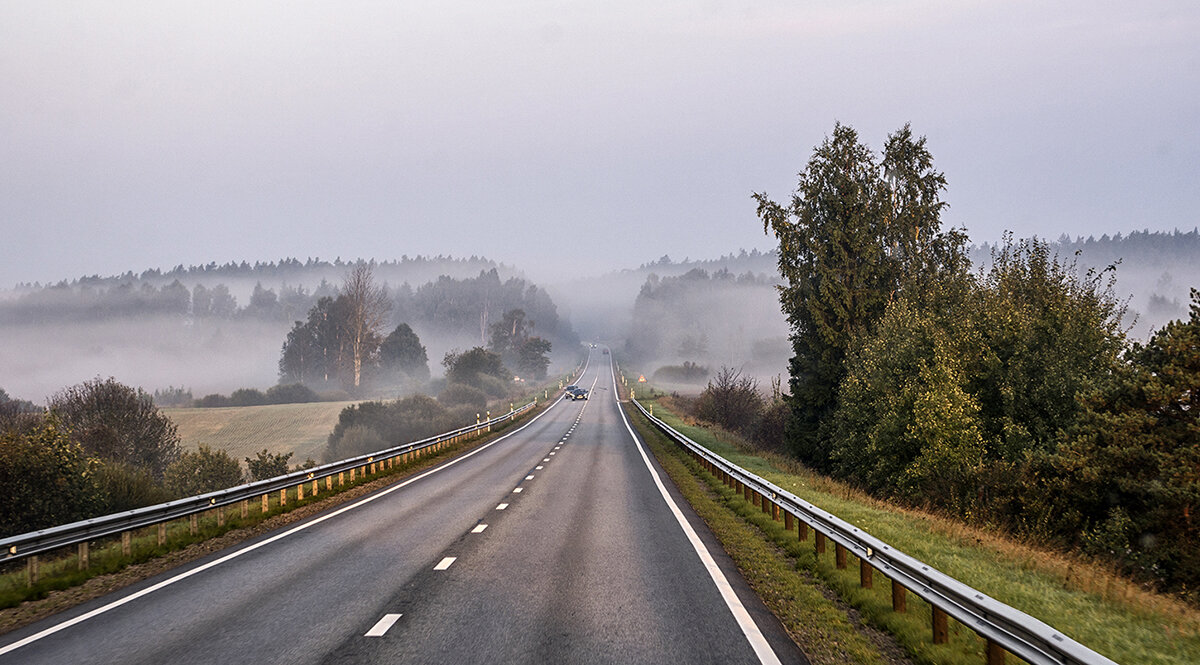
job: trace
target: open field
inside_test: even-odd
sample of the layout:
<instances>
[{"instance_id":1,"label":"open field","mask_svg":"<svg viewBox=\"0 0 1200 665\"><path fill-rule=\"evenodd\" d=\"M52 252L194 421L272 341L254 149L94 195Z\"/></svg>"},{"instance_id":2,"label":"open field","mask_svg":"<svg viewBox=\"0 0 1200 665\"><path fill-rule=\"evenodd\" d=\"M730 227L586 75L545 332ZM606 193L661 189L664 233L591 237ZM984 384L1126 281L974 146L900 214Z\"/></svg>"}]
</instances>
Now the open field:
<instances>
[{"instance_id":1,"label":"open field","mask_svg":"<svg viewBox=\"0 0 1200 665\"><path fill-rule=\"evenodd\" d=\"M161 410L176 424L185 449L194 450L202 443L216 449L223 449L239 461L264 449L274 452L294 452L291 464L298 464L310 457L319 462L328 436L336 424L340 413L344 408L358 402L344 401L238 407L202 408L169 408Z\"/></svg>"}]
</instances>

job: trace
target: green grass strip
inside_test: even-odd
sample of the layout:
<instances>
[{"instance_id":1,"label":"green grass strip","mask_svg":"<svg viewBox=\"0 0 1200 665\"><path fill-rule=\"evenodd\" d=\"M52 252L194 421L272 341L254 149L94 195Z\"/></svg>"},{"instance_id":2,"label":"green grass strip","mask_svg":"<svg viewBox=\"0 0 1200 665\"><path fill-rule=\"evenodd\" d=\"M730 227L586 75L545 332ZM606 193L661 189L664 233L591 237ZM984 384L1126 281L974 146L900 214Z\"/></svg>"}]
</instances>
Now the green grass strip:
<instances>
[{"instance_id":1,"label":"green grass strip","mask_svg":"<svg viewBox=\"0 0 1200 665\"><path fill-rule=\"evenodd\" d=\"M994 530L972 528L956 521L884 503L827 478L815 475L784 456L754 451L729 433L683 421L660 401L655 404L655 415L707 449L849 522L964 583L1041 620L1113 660L1124 665L1193 665L1200 662L1200 612L1176 599L1151 593L1095 564L1009 540ZM797 561L829 584L872 623L892 633L915 660L924 663L980 662L982 645L973 632L951 620L951 645L932 645L928 606L909 593L907 615L891 611L890 582L877 571L872 591L858 586L858 561L851 556L847 570L836 570L831 550L818 561L797 553ZM736 499L730 503L772 541L796 538L754 507L738 509Z\"/></svg>"}]
</instances>

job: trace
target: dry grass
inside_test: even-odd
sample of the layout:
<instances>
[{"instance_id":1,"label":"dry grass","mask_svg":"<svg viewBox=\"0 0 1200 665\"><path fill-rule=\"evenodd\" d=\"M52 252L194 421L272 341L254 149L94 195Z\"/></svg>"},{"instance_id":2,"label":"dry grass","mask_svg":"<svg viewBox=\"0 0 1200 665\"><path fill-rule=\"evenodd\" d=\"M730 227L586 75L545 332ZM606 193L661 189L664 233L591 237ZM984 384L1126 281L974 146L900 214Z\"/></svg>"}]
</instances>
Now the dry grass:
<instances>
[{"instance_id":1,"label":"dry grass","mask_svg":"<svg viewBox=\"0 0 1200 665\"><path fill-rule=\"evenodd\" d=\"M298 464L309 458L320 461L327 440L344 408L357 402L347 401L216 408L170 408L161 410L177 425L184 449L195 450L202 443L216 449L222 449L240 461L264 449L277 453L293 452L292 464Z\"/></svg>"}]
</instances>

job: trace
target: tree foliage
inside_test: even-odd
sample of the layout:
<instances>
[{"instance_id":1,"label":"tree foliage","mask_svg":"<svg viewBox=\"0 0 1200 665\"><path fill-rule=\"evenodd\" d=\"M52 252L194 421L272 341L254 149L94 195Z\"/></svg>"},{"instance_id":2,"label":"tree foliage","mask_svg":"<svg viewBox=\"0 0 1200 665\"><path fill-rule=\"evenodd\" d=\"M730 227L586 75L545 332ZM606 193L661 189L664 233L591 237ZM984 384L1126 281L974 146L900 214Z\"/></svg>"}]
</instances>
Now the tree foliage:
<instances>
[{"instance_id":1,"label":"tree foliage","mask_svg":"<svg viewBox=\"0 0 1200 665\"><path fill-rule=\"evenodd\" d=\"M253 458L248 457L244 458L246 463L250 480L256 481L274 478L288 473L289 469L288 463L293 454L292 452L282 453L273 453L264 448Z\"/></svg>"},{"instance_id":2,"label":"tree foliage","mask_svg":"<svg viewBox=\"0 0 1200 665\"><path fill-rule=\"evenodd\" d=\"M71 440L65 427L53 416L26 431L10 428L0 431L0 536L9 536L71 522L91 516L101 504L94 477L99 461L88 457L82 447Z\"/></svg>"},{"instance_id":3,"label":"tree foliage","mask_svg":"<svg viewBox=\"0 0 1200 665\"><path fill-rule=\"evenodd\" d=\"M430 375L427 353L418 336L407 323L400 323L383 341L380 348L380 359L383 370L388 373L397 374L419 381L426 381Z\"/></svg>"},{"instance_id":4,"label":"tree foliage","mask_svg":"<svg viewBox=\"0 0 1200 665\"><path fill-rule=\"evenodd\" d=\"M111 378L102 380L98 378L64 389L50 399L50 410L71 433L72 438L80 443L86 453L106 461L116 462L144 469L156 478L161 478L166 468L180 456L179 437L174 424L154 406L152 397L143 391L122 384Z\"/></svg>"},{"instance_id":5,"label":"tree foliage","mask_svg":"<svg viewBox=\"0 0 1200 665\"><path fill-rule=\"evenodd\" d=\"M888 137L881 160L877 160L852 128L838 124L833 133L812 154L789 205L778 204L763 194L755 194L759 217L780 242L779 269L786 283L780 288L781 306L792 328L793 357L790 363L792 416L788 438L795 452L821 469L829 466L828 432L824 429L837 405L837 392L845 373L845 358L855 340L868 334L898 292L920 292L920 285L963 269L965 236L957 231L942 232L940 217L945 177L934 169L924 138L914 139L908 125Z\"/></svg>"}]
</instances>

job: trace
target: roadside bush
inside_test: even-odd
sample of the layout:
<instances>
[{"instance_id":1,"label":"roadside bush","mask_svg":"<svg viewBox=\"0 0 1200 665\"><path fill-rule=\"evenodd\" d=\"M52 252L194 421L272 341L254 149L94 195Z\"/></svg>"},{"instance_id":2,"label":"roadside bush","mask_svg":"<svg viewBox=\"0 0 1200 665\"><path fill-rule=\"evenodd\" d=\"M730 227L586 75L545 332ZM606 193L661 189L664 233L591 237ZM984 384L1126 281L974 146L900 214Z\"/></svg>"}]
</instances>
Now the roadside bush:
<instances>
[{"instance_id":1,"label":"roadside bush","mask_svg":"<svg viewBox=\"0 0 1200 665\"><path fill-rule=\"evenodd\" d=\"M234 486L240 484L243 478L239 463L223 450L215 450L201 443L198 450L185 452L181 458L167 469L164 478L164 484L167 491L177 498L193 496Z\"/></svg>"},{"instance_id":2,"label":"roadside bush","mask_svg":"<svg viewBox=\"0 0 1200 665\"><path fill-rule=\"evenodd\" d=\"M175 498L145 470L125 464L117 463L110 463L97 466L94 475L100 505L96 514L110 514L165 502Z\"/></svg>"},{"instance_id":3,"label":"roadside bush","mask_svg":"<svg viewBox=\"0 0 1200 665\"><path fill-rule=\"evenodd\" d=\"M709 383L694 403L695 412L698 417L749 437L753 435L764 406L762 397L758 392L756 380L752 377L744 375L739 370L723 366Z\"/></svg>"},{"instance_id":4,"label":"roadside bush","mask_svg":"<svg viewBox=\"0 0 1200 665\"><path fill-rule=\"evenodd\" d=\"M9 536L71 522L91 516L99 509L94 473L98 463L86 456L81 446L73 442L56 419L51 418L26 433L11 429L0 432L0 536Z\"/></svg>"},{"instance_id":5,"label":"roadside bush","mask_svg":"<svg viewBox=\"0 0 1200 665\"><path fill-rule=\"evenodd\" d=\"M345 429L337 439L331 438L326 448L325 457L326 463L366 454L383 449L388 447L383 438L373 429L364 425L354 425Z\"/></svg>"},{"instance_id":6,"label":"roadside bush","mask_svg":"<svg viewBox=\"0 0 1200 665\"><path fill-rule=\"evenodd\" d=\"M487 408L487 394L479 388L462 384L452 384L438 394L437 400L447 407L466 406L481 412Z\"/></svg>"},{"instance_id":7,"label":"roadside bush","mask_svg":"<svg viewBox=\"0 0 1200 665\"><path fill-rule=\"evenodd\" d=\"M452 429L460 425L454 422L452 413L435 399L424 395L415 395L393 402L366 402L350 406L343 410L339 416L339 421L330 435L324 456L326 461L335 461L356 454L360 454L421 439ZM361 446L366 444L356 443L352 446L342 440L353 427L365 428L374 432L378 439L370 439L372 446L377 442L383 444L362 451ZM366 433L358 432L353 435L356 440L364 440Z\"/></svg>"},{"instance_id":8,"label":"roadside bush","mask_svg":"<svg viewBox=\"0 0 1200 665\"><path fill-rule=\"evenodd\" d=\"M653 373L652 378L655 382L689 383L701 383L709 376L709 368L690 361L686 361L681 365L666 365L659 368Z\"/></svg>"},{"instance_id":9,"label":"roadside bush","mask_svg":"<svg viewBox=\"0 0 1200 665\"><path fill-rule=\"evenodd\" d=\"M255 458L245 457L250 480L255 481L277 477L288 473L289 468L288 462L293 455L293 452L281 453L271 453L266 448L257 453Z\"/></svg>"},{"instance_id":10,"label":"roadside bush","mask_svg":"<svg viewBox=\"0 0 1200 665\"><path fill-rule=\"evenodd\" d=\"M195 401L195 407L200 408L218 408L231 406L229 398L223 395L214 393L205 396Z\"/></svg>"}]
</instances>

